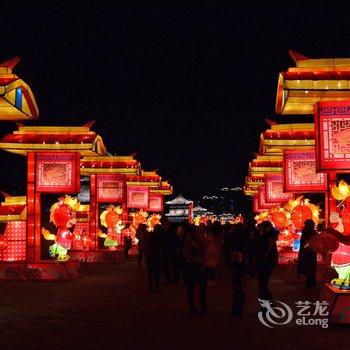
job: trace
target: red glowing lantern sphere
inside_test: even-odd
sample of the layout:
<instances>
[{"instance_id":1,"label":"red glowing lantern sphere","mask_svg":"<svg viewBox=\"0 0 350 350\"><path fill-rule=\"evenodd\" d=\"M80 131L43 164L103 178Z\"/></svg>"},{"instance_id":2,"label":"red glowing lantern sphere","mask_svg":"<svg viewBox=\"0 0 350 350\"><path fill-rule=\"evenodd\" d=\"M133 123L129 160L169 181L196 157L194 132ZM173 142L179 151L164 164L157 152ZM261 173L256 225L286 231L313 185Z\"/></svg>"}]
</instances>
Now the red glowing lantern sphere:
<instances>
[{"instance_id":1,"label":"red glowing lantern sphere","mask_svg":"<svg viewBox=\"0 0 350 350\"><path fill-rule=\"evenodd\" d=\"M284 212L276 212L278 213L274 213L272 217L272 220L274 224L277 229L281 229L285 228L285 227L287 223L287 218Z\"/></svg>"},{"instance_id":2,"label":"red glowing lantern sphere","mask_svg":"<svg viewBox=\"0 0 350 350\"><path fill-rule=\"evenodd\" d=\"M120 219L120 216L116 211L112 210L110 212L109 210L105 217L105 220L108 228L112 228L115 227Z\"/></svg>"},{"instance_id":3,"label":"red glowing lantern sphere","mask_svg":"<svg viewBox=\"0 0 350 350\"><path fill-rule=\"evenodd\" d=\"M297 205L299 206L295 207L292 213L291 218L292 216L292 221L294 225L297 230L302 230L304 225L304 222L309 219L312 219L312 213L311 209L307 206L303 205Z\"/></svg>"}]
</instances>

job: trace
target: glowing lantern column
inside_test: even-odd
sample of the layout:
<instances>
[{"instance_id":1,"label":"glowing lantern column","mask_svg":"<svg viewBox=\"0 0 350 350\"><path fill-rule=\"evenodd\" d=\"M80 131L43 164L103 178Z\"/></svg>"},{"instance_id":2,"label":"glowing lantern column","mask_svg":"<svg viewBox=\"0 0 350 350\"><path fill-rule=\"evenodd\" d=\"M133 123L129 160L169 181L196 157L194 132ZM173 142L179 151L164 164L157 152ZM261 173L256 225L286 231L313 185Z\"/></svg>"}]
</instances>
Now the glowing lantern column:
<instances>
[{"instance_id":1,"label":"glowing lantern column","mask_svg":"<svg viewBox=\"0 0 350 350\"><path fill-rule=\"evenodd\" d=\"M40 225L41 224L37 225L38 218L40 219L40 195L36 194L35 187L35 152L29 152L27 158L27 242L26 261L40 261Z\"/></svg>"},{"instance_id":2,"label":"glowing lantern column","mask_svg":"<svg viewBox=\"0 0 350 350\"><path fill-rule=\"evenodd\" d=\"M97 191L96 174L91 174L90 177L90 235L95 238L95 249L98 249L98 235L97 228L96 224L98 219L98 214L97 195Z\"/></svg>"}]
</instances>

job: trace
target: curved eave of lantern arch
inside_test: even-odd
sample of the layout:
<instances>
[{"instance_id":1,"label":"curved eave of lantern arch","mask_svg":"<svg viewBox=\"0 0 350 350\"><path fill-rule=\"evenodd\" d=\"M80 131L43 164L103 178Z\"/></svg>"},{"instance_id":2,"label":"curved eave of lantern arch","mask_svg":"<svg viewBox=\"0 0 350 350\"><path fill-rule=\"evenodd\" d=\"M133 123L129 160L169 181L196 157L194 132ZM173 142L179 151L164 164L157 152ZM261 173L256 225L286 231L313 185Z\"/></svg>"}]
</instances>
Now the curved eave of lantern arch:
<instances>
[{"instance_id":1,"label":"curved eave of lantern arch","mask_svg":"<svg viewBox=\"0 0 350 350\"><path fill-rule=\"evenodd\" d=\"M20 127L20 130L11 134L6 135L0 142L0 149L12 153L26 156L28 152L34 152L43 151L47 152L54 151L59 151L78 152L83 156L94 156L102 154L107 151L106 150L101 137L97 135L96 137L89 133L91 140L78 142L74 137L80 138L78 133L72 134L73 140L67 140L67 135L70 135L69 131L69 127L63 128L61 127L59 133L57 128L53 127L50 133L46 132L47 127L38 127L34 128Z\"/></svg>"},{"instance_id":2,"label":"curved eave of lantern arch","mask_svg":"<svg viewBox=\"0 0 350 350\"><path fill-rule=\"evenodd\" d=\"M0 222L21 221L25 221L27 217L26 202L26 196L5 196L5 201L0 204Z\"/></svg>"},{"instance_id":3,"label":"curved eave of lantern arch","mask_svg":"<svg viewBox=\"0 0 350 350\"><path fill-rule=\"evenodd\" d=\"M105 145L104 145L102 137L99 135L97 135L92 145L92 149L96 154L101 155L106 155L107 153L107 151Z\"/></svg>"},{"instance_id":4,"label":"curved eave of lantern arch","mask_svg":"<svg viewBox=\"0 0 350 350\"><path fill-rule=\"evenodd\" d=\"M167 182L169 181L162 181L160 187L156 188L150 189L150 193L155 194L163 194L164 196L167 195L172 195L173 193L173 186L172 186Z\"/></svg>"},{"instance_id":5,"label":"curved eave of lantern arch","mask_svg":"<svg viewBox=\"0 0 350 350\"><path fill-rule=\"evenodd\" d=\"M46 152L54 152L61 151L74 152L78 152L82 155L96 155L92 144L86 143L88 144L45 144L41 143L37 144L37 143L33 144L13 143L4 143L0 142L0 149L10 153L18 154L24 156L26 156L28 152L37 152L41 151Z\"/></svg>"},{"instance_id":6,"label":"curved eave of lantern arch","mask_svg":"<svg viewBox=\"0 0 350 350\"><path fill-rule=\"evenodd\" d=\"M133 156L123 156L101 155L96 155L92 156L84 156L81 160L81 175L100 174L122 174L138 176L140 172L140 166L139 161L135 160Z\"/></svg>"},{"instance_id":7,"label":"curved eave of lantern arch","mask_svg":"<svg viewBox=\"0 0 350 350\"><path fill-rule=\"evenodd\" d=\"M312 115L314 112L314 106L317 102L336 101L344 101L350 99L350 59L346 58L310 59L304 56L297 54L290 50L290 54L296 63L296 67L287 68L288 70L279 74L276 97L276 102L275 109L277 114L288 115Z\"/></svg>"},{"instance_id":8,"label":"curved eave of lantern arch","mask_svg":"<svg viewBox=\"0 0 350 350\"><path fill-rule=\"evenodd\" d=\"M20 58L16 57L1 64L0 65L0 120L12 120L17 121L31 119L38 119L39 112L37 104L33 94L28 84L27 84L15 74L12 74L12 70L17 64Z\"/></svg>"},{"instance_id":9,"label":"curved eave of lantern arch","mask_svg":"<svg viewBox=\"0 0 350 350\"><path fill-rule=\"evenodd\" d=\"M156 194L171 195L173 194L173 187L172 187L168 189L157 188L153 189L150 189L150 193L152 194Z\"/></svg>"}]
</instances>

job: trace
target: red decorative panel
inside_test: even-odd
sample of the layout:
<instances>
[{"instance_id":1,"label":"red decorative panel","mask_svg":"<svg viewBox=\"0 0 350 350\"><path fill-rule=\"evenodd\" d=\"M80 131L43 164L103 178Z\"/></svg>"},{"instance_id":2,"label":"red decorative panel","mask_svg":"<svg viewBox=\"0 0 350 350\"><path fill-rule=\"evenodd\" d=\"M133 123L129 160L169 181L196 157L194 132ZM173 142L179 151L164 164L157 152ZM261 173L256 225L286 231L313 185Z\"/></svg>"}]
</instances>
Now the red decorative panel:
<instances>
[{"instance_id":1,"label":"red decorative panel","mask_svg":"<svg viewBox=\"0 0 350 350\"><path fill-rule=\"evenodd\" d=\"M4 237L6 241L6 244L3 250L0 250L0 261L24 261L26 258L26 221L11 221L6 224L6 227Z\"/></svg>"},{"instance_id":2,"label":"red decorative panel","mask_svg":"<svg viewBox=\"0 0 350 350\"><path fill-rule=\"evenodd\" d=\"M84 250L93 249L95 245L95 237L91 237L89 234L89 222L77 222L75 226L74 227L74 232L73 230L74 237L79 237L79 239L74 239L72 243L72 249L75 250Z\"/></svg>"},{"instance_id":3,"label":"red decorative panel","mask_svg":"<svg viewBox=\"0 0 350 350\"><path fill-rule=\"evenodd\" d=\"M263 209L259 208L259 203L258 196L257 194L253 196L253 212L255 213L259 213L264 211L267 209Z\"/></svg>"},{"instance_id":4,"label":"red decorative panel","mask_svg":"<svg viewBox=\"0 0 350 350\"><path fill-rule=\"evenodd\" d=\"M315 150L284 150L284 185L285 191L292 192L323 192L327 191L327 173L316 173L316 167Z\"/></svg>"},{"instance_id":5,"label":"red decorative panel","mask_svg":"<svg viewBox=\"0 0 350 350\"><path fill-rule=\"evenodd\" d=\"M130 208L139 208L148 209L149 205L149 196L150 192L149 187L135 186L127 186L127 207Z\"/></svg>"},{"instance_id":6,"label":"red decorative panel","mask_svg":"<svg viewBox=\"0 0 350 350\"><path fill-rule=\"evenodd\" d=\"M97 202L101 202L108 203L123 202L125 197L125 175L121 174L110 175L106 175L97 175Z\"/></svg>"},{"instance_id":7,"label":"red decorative panel","mask_svg":"<svg viewBox=\"0 0 350 350\"><path fill-rule=\"evenodd\" d=\"M149 199L149 206L148 211L153 212L163 212L163 206L164 198L162 194L150 194Z\"/></svg>"},{"instance_id":8,"label":"red decorative panel","mask_svg":"<svg viewBox=\"0 0 350 350\"><path fill-rule=\"evenodd\" d=\"M316 166L318 171L327 171L342 172L350 170L350 101L342 101L340 102L325 102L316 104L315 109L316 144Z\"/></svg>"},{"instance_id":9,"label":"red decorative panel","mask_svg":"<svg viewBox=\"0 0 350 350\"><path fill-rule=\"evenodd\" d=\"M78 193L80 190L80 155L76 152L38 152L36 155L36 189L38 192L49 193Z\"/></svg>"},{"instance_id":10,"label":"red decorative panel","mask_svg":"<svg viewBox=\"0 0 350 350\"><path fill-rule=\"evenodd\" d=\"M260 186L258 189L258 205L260 209L268 209L276 207L279 203L275 202L269 203L266 199L266 193L265 186Z\"/></svg>"},{"instance_id":11,"label":"red decorative panel","mask_svg":"<svg viewBox=\"0 0 350 350\"><path fill-rule=\"evenodd\" d=\"M265 189L266 201L272 203L279 203L288 201L288 200L294 198L293 193L284 192L283 189L283 175L281 174L265 174Z\"/></svg>"}]
</instances>

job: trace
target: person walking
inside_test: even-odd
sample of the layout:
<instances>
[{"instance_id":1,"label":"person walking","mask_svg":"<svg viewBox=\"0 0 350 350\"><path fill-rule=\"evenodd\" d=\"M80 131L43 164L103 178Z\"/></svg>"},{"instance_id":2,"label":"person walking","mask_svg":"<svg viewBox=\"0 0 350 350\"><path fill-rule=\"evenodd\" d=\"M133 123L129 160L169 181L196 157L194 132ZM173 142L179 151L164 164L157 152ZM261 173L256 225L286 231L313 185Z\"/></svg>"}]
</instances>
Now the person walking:
<instances>
[{"instance_id":1,"label":"person walking","mask_svg":"<svg viewBox=\"0 0 350 350\"><path fill-rule=\"evenodd\" d=\"M215 238L212 234L203 223L202 225L201 223L200 228L202 230L202 234L204 245L204 262L205 273L207 284L207 286L214 286L215 282L214 281L216 276L217 270L219 263L219 252L215 244L214 239Z\"/></svg>"},{"instance_id":2,"label":"person walking","mask_svg":"<svg viewBox=\"0 0 350 350\"><path fill-rule=\"evenodd\" d=\"M185 260L183 250L184 252L184 246L187 233L189 229L190 224L187 222L185 222L175 227L176 237L175 259L174 260L174 283L177 284L184 284L185 282L185 278L184 274L185 270Z\"/></svg>"},{"instance_id":3,"label":"person walking","mask_svg":"<svg viewBox=\"0 0 350 350\"><path fill-rule=\"evenodd\" d=\"M308 242L317 234L315 228L315 224L313 220L309 219L304 222L304 227L302 231L300 242L300 247L298 255L297 269L297 273L306 277L305 286L307 288L311 288L317 285L316 279L317 261L317 253L308 246Z\"/></svg>"},{"instance_id":4,"label":"person walking","mask_svg":"<svg viewBox=\"0 0 350 350\"><path fill-rule=\"evenodd\" d=\"M156 292L157 294L160 290L160 275L162 260L163 237L162 236L163 231L160 224L154 226L154 230L149 233L148 240L148 245L145 251L145 259L148 270L148 279L149 291L152 293Z\"/></svg>"},{"instance_id":5,"label":"person walking","mask_svg":"<svg viewBox=\"0 0 350 350\"><path fill-rule=\"evenodd\" d=\"M247 268L247 262L246 257L248 248L247 243L246 234L243 228L242 222L235 225L235 229L230 234L226 236L225 245L225 254L226 266L231 267L232 271L232 308L231 310L233 318L243 318L243 312L245 301L245 294L244 281Z\"/></svg>"},{"instance_id":6,"label":"person walking","mask_svg":"<svg viewBox=\"0 0 350 350\"><path fill-rule=\"evenodd\" d=\"M166 285L172 284L174 281L175 264L176 242L177 237L176 236L175 226L170 224L166 218L162 220L163 240L163 262L162 264L165 282Z\"/></svg>"},{"instance_id":7,"label":"person walking","mask_svg":"<svg viewBox=\"0 0 350 350\"><path fill-rule=\"evenodd\" d=\"M130 224L127 224L125 229L122 231L124 243L124 251L125 259L128 259L129 257L129 251L132 247L132 239L131 235Z\"/></svg>"},{"instance_id":8,"label":"person walking","mask_svg":"<svg viewBox=\"0 0 350 350\"><path fill-rule=\"evenodd\" d=\"M256 266L259 289L259 301L262 307L262 311L267 311L266 304L273 304L273 297L271 292L268 287L268 283L274 269L278 263L278 254L276 242L279 233L272 225L270 221L264 221L258 225L258 234L257 247Z\"/></svg>"},{"instance_id":9,"label":"person walking","mask_svg":"<svg viewBox=\"0 0 350 350\"><path fill-rule=\"evenodd\" d=\"M206 301L206 282L204 266L205 246L204 247L203 227L194 227L192 224L189 228L185 241L184 248L184 256L186 265L185 269L186 273L187 289L187 293L188 309L190 314L193 314L197 312L194 301L194 291L197 284L199 285L201 311L202 315L208 312Z\"/></svg>"},{"instance_id":10,"label":"person walking","mask_svg":"<svg viewBox=\"0 0 350 350\"><path fill-rule=\"evenodd\" d=\"M144 260L145 256L145 252L147 245L147 241L149 233L147 230L147 225L142 223L140 223L136 231L136 237L138 240L138 267L141 267L142 265L142 260Z\"/></svg>"}]
</instances>

